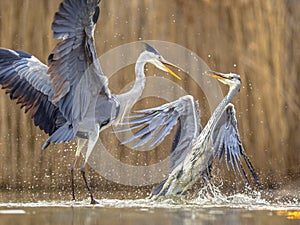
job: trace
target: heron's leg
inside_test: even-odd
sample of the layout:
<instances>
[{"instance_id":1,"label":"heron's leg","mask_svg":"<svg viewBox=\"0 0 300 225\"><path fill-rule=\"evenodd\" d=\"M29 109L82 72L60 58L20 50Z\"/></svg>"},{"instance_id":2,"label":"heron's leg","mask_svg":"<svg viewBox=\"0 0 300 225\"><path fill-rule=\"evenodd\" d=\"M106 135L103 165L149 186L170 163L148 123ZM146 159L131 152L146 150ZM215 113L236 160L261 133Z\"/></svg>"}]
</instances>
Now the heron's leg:
<instances>
[{"instance_id":1,"label":"heron's leg","mask_svg":"<svg viewBox=\"0 0 300 225\"><path fill-rule=\"evenodd\" d=\"M87 161L89 158L90 154L91 154L94 147L98 139L99 131L99 129L96 130L98 131L89 134L89 137L87 150L83 165L82 164L81 170L83 178L89 193L91 200L91 204L98 204L98 202L94 199L90 184L89 183L86 174L86 167Z\"/></svg>"},{"instance_id":2,"label":"heron's leg","mask_svg":"<svg viewBox=\"0 0 300 225\"><path fill-rule=\"evenodd\" d=\"M78 138L77 145L77 149L75 154L75 158L71 166L71 173L72 189L72 200L76 201L75 200L75 192L74 175L74 171L76 164L77 161L84 146L87 141L87 139Z\"/></svg>"}]
</instances>

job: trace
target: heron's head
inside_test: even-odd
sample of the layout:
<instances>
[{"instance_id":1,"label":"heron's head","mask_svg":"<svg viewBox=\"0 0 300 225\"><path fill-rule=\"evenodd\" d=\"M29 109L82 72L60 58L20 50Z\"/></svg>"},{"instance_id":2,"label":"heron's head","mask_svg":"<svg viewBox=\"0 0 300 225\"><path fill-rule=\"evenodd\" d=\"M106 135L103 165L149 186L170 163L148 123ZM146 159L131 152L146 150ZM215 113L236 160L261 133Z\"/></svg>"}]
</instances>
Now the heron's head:
<instances>
[{"instance_id":1,"label":"heron's head","mask_svg":"<svg viewBox=\"0 0 300 225\"><path fill-rule=\"evenodd\" d=\"M217 79L221 82L225 84L230 86L230 87L239 85L241 84L241 80L239 75L238 74L230 73L226 74L218 72L212 71L208 70L210 71L206 71L205 74L206 75L213 77Z\"/></svg>"},{"instance_id":2,"label":"heron's head","mask_svg":"<svg viewBox=\"0 0 300 225\"><path fill-rule=\"evenodd\" d=\"M157 68L165 72L167 72L178 79L181 80L181 78L169 68L166 66L170 66L175 68L181 70L179 67L171 63L165 59L163 57L158 51L148 44L147 43L143 43L146 45L146 50L142 53L144 53L144 60L148 63L152 64L153 65Z\"/></svg>"}]
</instances>

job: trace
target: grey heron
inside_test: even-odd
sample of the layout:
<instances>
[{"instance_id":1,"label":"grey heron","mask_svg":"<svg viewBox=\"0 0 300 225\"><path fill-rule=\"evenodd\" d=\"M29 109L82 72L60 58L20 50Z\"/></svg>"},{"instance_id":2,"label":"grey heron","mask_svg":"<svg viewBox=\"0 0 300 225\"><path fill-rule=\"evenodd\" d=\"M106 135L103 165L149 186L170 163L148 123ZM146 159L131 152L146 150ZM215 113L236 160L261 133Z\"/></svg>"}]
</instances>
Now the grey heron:
<instances>
[{"instance_id":1,"label":"grey heron","mask_svg":"<svg viewBox=\"0 0 300 225\"><path fill-rule=\"evenodd\" d=\"M140 54L135 65L136 79L133 88L124 94L114 95L109 91L107 78L102 72L95 48L94 37L94 29L100 13L99 0L63 0L58 11L55 15L52 27L54 38L61 39L50 54L48 60L48 67L31 54L18 50L0 48L0 83L12 100L16 99L18 104L25 108L25 112L30 111L34 124L50 136L41 148L45 150L50 143L56 143L68 142L78 137L77 148L74 161L71 168L72 184L72 197L75 201L74 180L74 168L83 148L87 143L87 149L81 169L82 175L90 196L92 205L96 203L86 175L86 163L99 137L99 132L111 125L119 122L125 113L129 111L141 95L146 82L144 70L144 66L148 63L179 78L173 71L165 66L168 64L174 66L166 60L152 47L145 43L146 49Z\"/></svg>"},{"instance_id":2,"label":"grey heron","mask_svg":"<svg viewBox=\"0 0 300 225\"><path fill-rule=\"evenodd\" d=\"M238 129L234 106L230 102L240 89L241 81L239 75L231 73L227 74L211 71L207 71L206 74L215 78L221 82L229 86L229 92L219 104L213 113L203 130L201 128L198 104L191 95L184 96L175 101L163 105L159 107L137 111L137 115L130 116L131 120L123 123L131 126L117 132L121 132L135 129L139 129L129 138L122 143L124 144L135 141L133 148L140 146L145 146L151 149L161 143L178 121L180 122L176 132L171 150L171 159L170 172L167 178L152 190L152 197L155 198L161 196L182 195L187 191L201 178L205 180L210 179L213 160L218 157L220 161L224 158L228 169L232 168L235 173L243 174L249 183L247 174L242 163L243 158L256 183L260 184L257 174L248 157L242 144Z\"/></svg>"}]
</instances>

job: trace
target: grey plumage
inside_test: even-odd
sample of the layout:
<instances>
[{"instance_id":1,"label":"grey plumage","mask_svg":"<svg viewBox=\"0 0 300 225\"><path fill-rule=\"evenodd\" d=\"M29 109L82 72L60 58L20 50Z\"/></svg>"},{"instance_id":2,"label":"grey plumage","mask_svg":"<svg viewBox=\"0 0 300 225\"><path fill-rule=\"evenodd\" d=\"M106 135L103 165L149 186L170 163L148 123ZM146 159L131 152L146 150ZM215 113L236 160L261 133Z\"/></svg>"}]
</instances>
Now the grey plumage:
<instances>
[{"instance_id":1,"label":"grey plumage","mask_svg":"<svg viewBox=\"0 0 300 225\"><path fill-rule=\"evenodd\" d=\"M66 121L62 114L59 110L57 106L50 101L51 97L54 93L51 87L51 82L47 73L48 67L40 62L39 60L27 53L20 51L16 51L0 48L0 83L13 100L16 99L18 104L25 108L25 112L30 110L31 116L34 120L34 124L46 133L52 135L60 126L66 122Z\"/></svg>"},{"instance_id":2,"label":"grey plumage","mask_svg":"<svg viewBox=\"0 0 300 225\"><path fill-rule=\"evenodd\" d=\"M94 30L100 14L99 0L63 0L55 16L52 25L53 37L62 40L55 47L48 57L48 66L42 63L32 55L24 52L0 48L0 83L12 99L17 99L17 103L24 107L26 112L30 111L35 124L50 136L41 149L45 149L51 143L69 142L77 136L78 140L75 158L71 168L72 182L72 196L75 201L74 184L74 168L83 147L87 144L87 149L81 171L91 198L91 203L97 203L94 198L85 173L85 167L88 159L97 141L101 131L113 124L119 123L123 117L131 108L141 95L145 85L144 65L150 63L162 70L177 76L163 64L169 64L152 46L145 44L146 50L142 52L138 58L135 70L136 74L136 80L134 86L129 92L118 95L112 95L108 87L108 79L103 73L96 53L94 39Z\"/></svg>"},{"instance_id":3,"label":"grey plumage","mask_svg":"<svg viewBox=\"0 0 300 225\"><path fill-rule=\"evenodd\" d=\"M157 146L170 132L174 125L180 121L179 126L175 134L170 154L171 160L170 173L167 179L154 188L152 192L154 198L161 196L166 196L183 194L192 187L195 182L201 178L208 179L210 175L213 161L217 156L220 160L224 159L228 169L232 168L235 173L243 174L249 182L249 179L242 163L243 158L256 183L260 184L258 177L242 145L238 131L237 122L233 105L229 103L239 90L240 86L240 79L239 75L233 74L224 74L208 70L207 74L215 77L225 84L229 85L230 91L216 109L205 127L201 130L198 105L192 96L185 96L175 101L155 108L137 111L137 118L131 115L131 120L125 123L135 129L138 127L141 129L123 143L135 141L141 144L134 144L133 147L142 145L148 148ZM139 133L143 133L142 140L137 140L140 136ZM158 123L157 118L164 118Z\"/></svg>"},{"instance_id":4,"label":"grey plumage","mask_svg":"<svg viewBox=\"0 0 300 225\"><path fill-rule=\"evenodd\" d=\"M198 103L194 100L193 96L188 95L182 97L175 101L165 104L161 106L149 109L136 111L138 119L131 116L131 120L123 122L122 125L126 125L130 127L116 132L123 132L139 128L142 128L129 138L122 142L123 145L131 142L137 140L131 148L136 148L142 146L149 149L153 148L159 145L170 132L175 125L179 122L179 126L176 131L171 150L171 163L170 172L179 164L189 151L191 149L191 145L193 141L201 132L200 118L199 114Z\"/></svg>"}]
</instances>

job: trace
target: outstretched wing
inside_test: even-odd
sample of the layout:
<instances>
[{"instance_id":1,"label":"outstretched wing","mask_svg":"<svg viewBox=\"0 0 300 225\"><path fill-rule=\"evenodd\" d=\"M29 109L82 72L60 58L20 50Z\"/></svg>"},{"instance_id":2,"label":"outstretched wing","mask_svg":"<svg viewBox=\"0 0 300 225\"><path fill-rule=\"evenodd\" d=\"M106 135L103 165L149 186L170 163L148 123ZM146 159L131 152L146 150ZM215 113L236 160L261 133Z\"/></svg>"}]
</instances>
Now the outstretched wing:
<instances>
[{"instance_id":1,"label":"outstretched wing","mask_svg":"<svg viewBox=\"0 0 300 225\"><path fill-rule=\"evenodd\" d=\"M54 49L51 53L48 60L49 66L49 72L52 82L52 87L54 91L54 95L52 100L58 106L65 117L69 122L80 121L87 112L91 99L100 94L110 97L110 92L107 86L107 79L103 74L96 54L93 36L96 23L100 14L100 10L98 4L100 0L64 0L60 5L59 10L55 15L52 27L54 33L54 37L62 40Z\"/></svg>"},{"instance_id":2,"label":"outstretched wing","mask_svg":"<svg viewBox=\"0 0 300 225\"><path fill-rule=\"evenodd\" d=\"M133 119L132 120L120 123L122 125L128 125L129 127L124 129L115 131L116 132L124 132L136 129L139 129L130 137L126 140L121 143L126 144L130 142L134 142L136 143L130 147L134 149L142 146L151 149L159 145L170 132L175 125L177 124L180 114L177 110L175 104L172 102L158 107L149 109L136 111L137 114L133 115L127 118Z\"/></svg>"},{"instance_id":3,"label":"outstretched wing","mask_svg":"<svg viewBox=\"0 0 300 225\"><path fill-rule=\"evenodd\" d=\"M201 125L200 116L200 112L198 104L192 96L188 95L179 99L179 104L177 105L177 109L180 113L180 123L175 133L171 150L171 166L170 171L171 171L184 160L186 156L191 150L191 146L195 138L197 138L202 130Z\"/></svg>"},{"instance_id":4,"label":"outstretched wing","mask_svg":"<svg viewBox=\"0 0 300 225\"><path fill-rule=\"evenodd\" d=\"M35 57L23 51L16 51L0 48L0 83L3 89L6 89L6 93L9 93L10 97L12 100L16 99L18 104L25 108L25 112L30 111L32 117L36 126L37 126L46 133L50 135L65 122L65 119L55 105L50 101L53 91L51 88L51 83L50 78L47 74L48 67L42 63Z\"/></svg>"},{"instance_id":5,"label":"outstretched wing","mask_svg":"<svg viewBox=\"0 0 300 225\"><path fill-rule=\"evenodd\" d=\"M238 130L238 126L235 111L233 104L229 103L226 107L214 129L212 135L212 140L214 151L214 156L219 158L220 162L224 158L228 170L230 170L230 165L233 170L236 174L236 171L241 174L242 172L248 182L249 180L247 174L245 170L242 162L242 158L244 158L245 162L255 181L260 186L260 182L254 168L251 163L243 147Z\"/></svg>"},{"instance_id":6,"label":"outstretched wing","mask_svg":"<svg viewBox=\"0 0 300 225\"><path fill-rule=\"evenodd\" d=\"M131 130L140 129L129 138L121 143L124 144L131 142L136 142L131 148L136 148L142 146L150 149L158 146L171 131L174 126L180 121L180 123L175 133L171 150L171 170L179 164L190 150L189 146L192 142L194 138L200 134L201 129L199 111L198 105L192 96L188 95L182 97L177 100L155 108L137 111L136 115L131 116L132 120L123 123L123 125L128 125L130 127L116 132L123 132Z\"/></svg>"}]
</instances>

